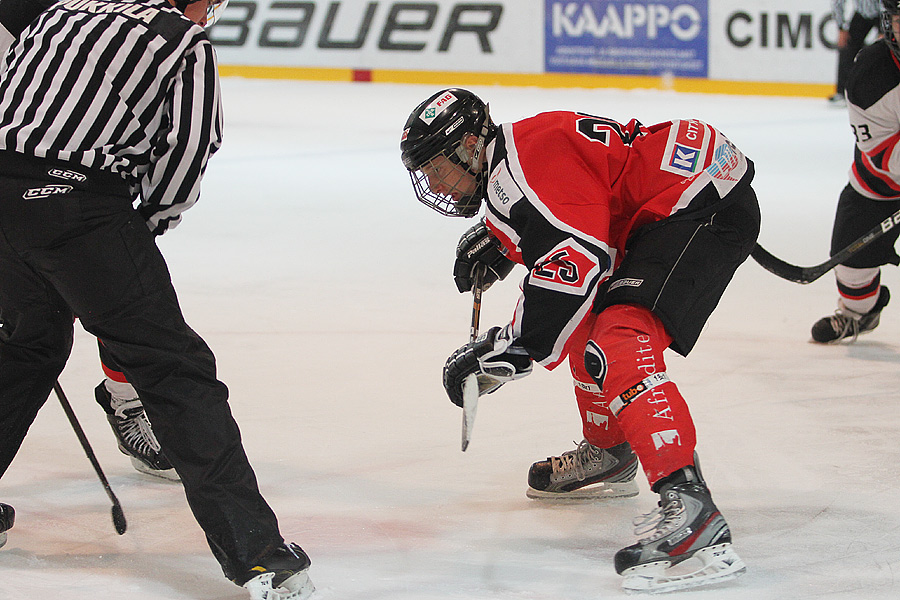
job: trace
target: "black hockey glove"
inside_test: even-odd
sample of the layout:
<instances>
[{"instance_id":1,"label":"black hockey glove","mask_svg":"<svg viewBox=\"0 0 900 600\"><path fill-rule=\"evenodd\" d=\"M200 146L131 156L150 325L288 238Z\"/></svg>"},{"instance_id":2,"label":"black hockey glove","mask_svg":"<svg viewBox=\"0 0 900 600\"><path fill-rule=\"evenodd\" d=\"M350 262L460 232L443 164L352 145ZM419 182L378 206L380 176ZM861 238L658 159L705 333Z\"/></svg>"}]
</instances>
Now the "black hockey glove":
<instances>
[{"instance_id":1,"label":"black hockey glove","mask_svg":"<svg viewBox=\"0 0 900 600\"><path fill-rule=\"evenodd\" d=\"M456 350L446 362L443 372L443 384L451 401L462 408L463 402L462 385L469 374L477 373L479 396L491 393L507 382L524 377L532 372L532 360L523 347L514 344L508 336L507 329L495 326L482 334L474 341Z\"/></svg>"},{"instance_id":2,"label":"black hockey glove","mask_svg":"<svg viewBox=\"0 0 900 600\"><path fill-rule=\"evenodd\" d=\"M463 234L458 243L453 273L454 279L460 293L464 293L472 290L475 267L480 264L486 266L483 289L488 289L495 281L504 279L514 267L515 263L504 256L500 243L491 233L482 219Z\"/></svg>"}]
</instances>

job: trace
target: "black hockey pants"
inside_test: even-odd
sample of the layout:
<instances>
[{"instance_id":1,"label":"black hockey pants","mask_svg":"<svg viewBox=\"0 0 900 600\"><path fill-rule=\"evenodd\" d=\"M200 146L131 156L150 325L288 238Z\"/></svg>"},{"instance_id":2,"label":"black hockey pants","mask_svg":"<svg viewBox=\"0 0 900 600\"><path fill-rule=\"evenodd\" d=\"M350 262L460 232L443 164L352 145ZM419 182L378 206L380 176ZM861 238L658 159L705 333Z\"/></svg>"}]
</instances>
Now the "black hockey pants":
<instances>
[{"instance_id":1,"label":"black hockey pants","mask_svg":"<svg viewBox=\"0 0 900 600\"><path fill-rule=\"evenodd\" d=\"M0 344L0 476L6 471L67 360L73 344L73 314L87 331L97 336L139 394L162 449L182 479L187 500L227 578L240 577L262 555L283 542L275 515L260 494L227 401L227 387L217 379L214 355L202 339L185 323L166 265L145 222L133 208L127 186L116 175L72 165L54 164L0 152L0 319L3 323Z\"/></svg>"}]
</instances>

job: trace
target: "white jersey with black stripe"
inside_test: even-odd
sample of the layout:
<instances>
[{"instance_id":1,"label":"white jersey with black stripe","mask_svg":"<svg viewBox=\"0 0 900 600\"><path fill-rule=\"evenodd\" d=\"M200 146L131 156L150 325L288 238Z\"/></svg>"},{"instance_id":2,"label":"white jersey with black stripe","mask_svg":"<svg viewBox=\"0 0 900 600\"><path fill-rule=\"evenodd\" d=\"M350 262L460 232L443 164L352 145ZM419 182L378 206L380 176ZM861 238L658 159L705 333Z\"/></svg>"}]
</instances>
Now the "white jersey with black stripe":
<instances>
[{"instance_id":1,"label":"white jersey with black stripe","mask_svg":"<svg viewBox=\"0 0 900 600\"><path fill-rule=\"evenodd\" d=\"M900 63L885 42L878 42L859 51L850 73L847 86L848 109L850 125L855 137L854 161L849 174L849 183L854 189L865 197L877 200L900 200L900 113Z\"/></svg>"},{"instance_id":2,"label":"white jersey with black stripe","mask_svg":"<svg viewBox=\"0 0 900 600\"><path fill-rule=\"evenodd\" d=\"M207 160L221 145L222 121L219 85L214 50L205 32L165 0L62 0L43 12L15 38L0 67L0 149L31 156L63 160L118 173L129 182L151 229L158 234L177 224L183 211L196 202Z\"/></svg>"}]
</instances>

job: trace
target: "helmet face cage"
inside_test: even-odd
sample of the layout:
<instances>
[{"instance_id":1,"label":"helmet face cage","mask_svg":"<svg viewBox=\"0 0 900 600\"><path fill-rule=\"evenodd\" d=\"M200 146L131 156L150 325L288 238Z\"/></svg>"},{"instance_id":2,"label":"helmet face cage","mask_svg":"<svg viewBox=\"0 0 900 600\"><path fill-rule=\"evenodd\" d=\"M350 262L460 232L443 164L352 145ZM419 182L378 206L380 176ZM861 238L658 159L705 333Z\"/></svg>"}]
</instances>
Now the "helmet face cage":
<instances>
[{"instance_id":1,"label":"helmet face cage","mask_svg":"<svg viewBox=\"0 0 900 600\"><path fill-rule=\"evenodd\" d=\"M457 153L453 152L450 156L441 153L427 160L420 168L409 171L415 195L419 201L445 216L464 217L472 217L478 213L484 193L482 182L482 172L475 173L464 163L458 159Z\"/></svg>"},{"instance_id":2,"label":"helmet face cage","mask_svg":"<svg viewBox=\"0 0 900 600\"><path fill-rule=\"evenodd\" d=\"M424 101L412 112L405 126L401 143L401 155L404 165L409 172L417 199L443 215L469 217L476 215L484 196L482 154L486 140L496 129L489 117L487 105L472 93L461 89L448 89L437 93ZM471 148L471 136L476 136L476 144Z\"/></svg>"},{"instance_id":3,"label":"helmet face cage","mask_svg":"<svg viewBox=\"0 0 900 600\"><path fill-rule=\"evenodd\" d=\"M208 0L207 9L207 19L205 28L209 28L219 20L224 12L229 0Z\"/></svg>"},{"instance_id":4,"label":"helmet face cage","mask_svg":"<svg viewBox=\"0 0 900 600\"><path fill-rule=\"evenodd\" d=\"M893 22L893 17L900 14L900 1L896 0L883 0L882 4L883 8L881 15L881 26L885 41L895 56L900 58L900 44L894 31Z\"/></svg>"},{"instance_id":5,"label":"helmet face cage","mask_svg":"<svg viewBox=\"0 0 900 600\"><path fill-rule=\"evenodd\" d=\"M200 2L206 1L206 23L202 26L206 29L210 28L222 15L229 1L230 0L176 0L175 7L183 13L188 6Z\"/></svg>"}]
</instances>

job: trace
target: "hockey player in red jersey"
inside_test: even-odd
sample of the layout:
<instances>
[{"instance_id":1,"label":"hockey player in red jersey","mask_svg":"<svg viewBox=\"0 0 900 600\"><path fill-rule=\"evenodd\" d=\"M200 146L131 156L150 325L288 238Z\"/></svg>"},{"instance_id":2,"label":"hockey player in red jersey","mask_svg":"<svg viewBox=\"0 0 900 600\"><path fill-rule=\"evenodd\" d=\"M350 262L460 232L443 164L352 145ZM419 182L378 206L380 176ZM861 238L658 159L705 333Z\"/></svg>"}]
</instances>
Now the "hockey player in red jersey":
<instances>
[{"instance_id":1,"label":"hockey player in red jersey","mask_svg":"<svg viewBox=\"0 0 900 600\"><path fill-rule=\"evenodd\" d=\"M748 257L759 233L759 208L751 184L754 166L720 131L698 120L673 121L646 127L634 120L626 124L584 113L557 111L495 126L484 102L467 90L447 89L430 96L411 113L403 132L400 151L418 199L444 215L475 217L484 203L486 227L478 223L461 238L454 273L459 291L471 290L474 267L485 264L488 284L506 275L512 261L528 269L511 323L490 329L452 354L444 367L444 385L453 403L462 405L462 382L476 373L481 395L530 373L533 361L551 370L568 358L583 423L584 440L576 449L534 464L529 473L529 496L539 498L617 497L637 494L635 475L639 460L653 491L660 494L659 506L636 532L644 538L617 553L614 561L627 590L665 591L722 581L744 572L744 564L732 548L729 528L713 502L696 460L694 423L680 391L666 373L663 351L668 347L686 356L739 265ZM668 568L678 563L680 575Z\"/></svg>"},{"instance_id":2,"label":"hockey player in red jersey","mask_svg":"<svg viewBox=\"0 0 900 600\"><path fill-rule=\"evenodd\" d=\"M897 0L883 0L882 25L883 38L859 52L849 74L846 92L850 125L855 137L854 160L849 173L849 182L842 192L838 202L831 240L831 255L837 253L900 209L900 153L896 150L900 139L900 5ZM838 293L838 308L834 314L821 319L813 325L811 333L813 340L820 343L838 343L844 340L855 341L859 334L870 332L879 324L881 312L890 300L889 289L880 283L881 266L887 264L900 265L900 258L894 248L900 232L895 226L834 268Z\"/></svg>"}]
</instances>

